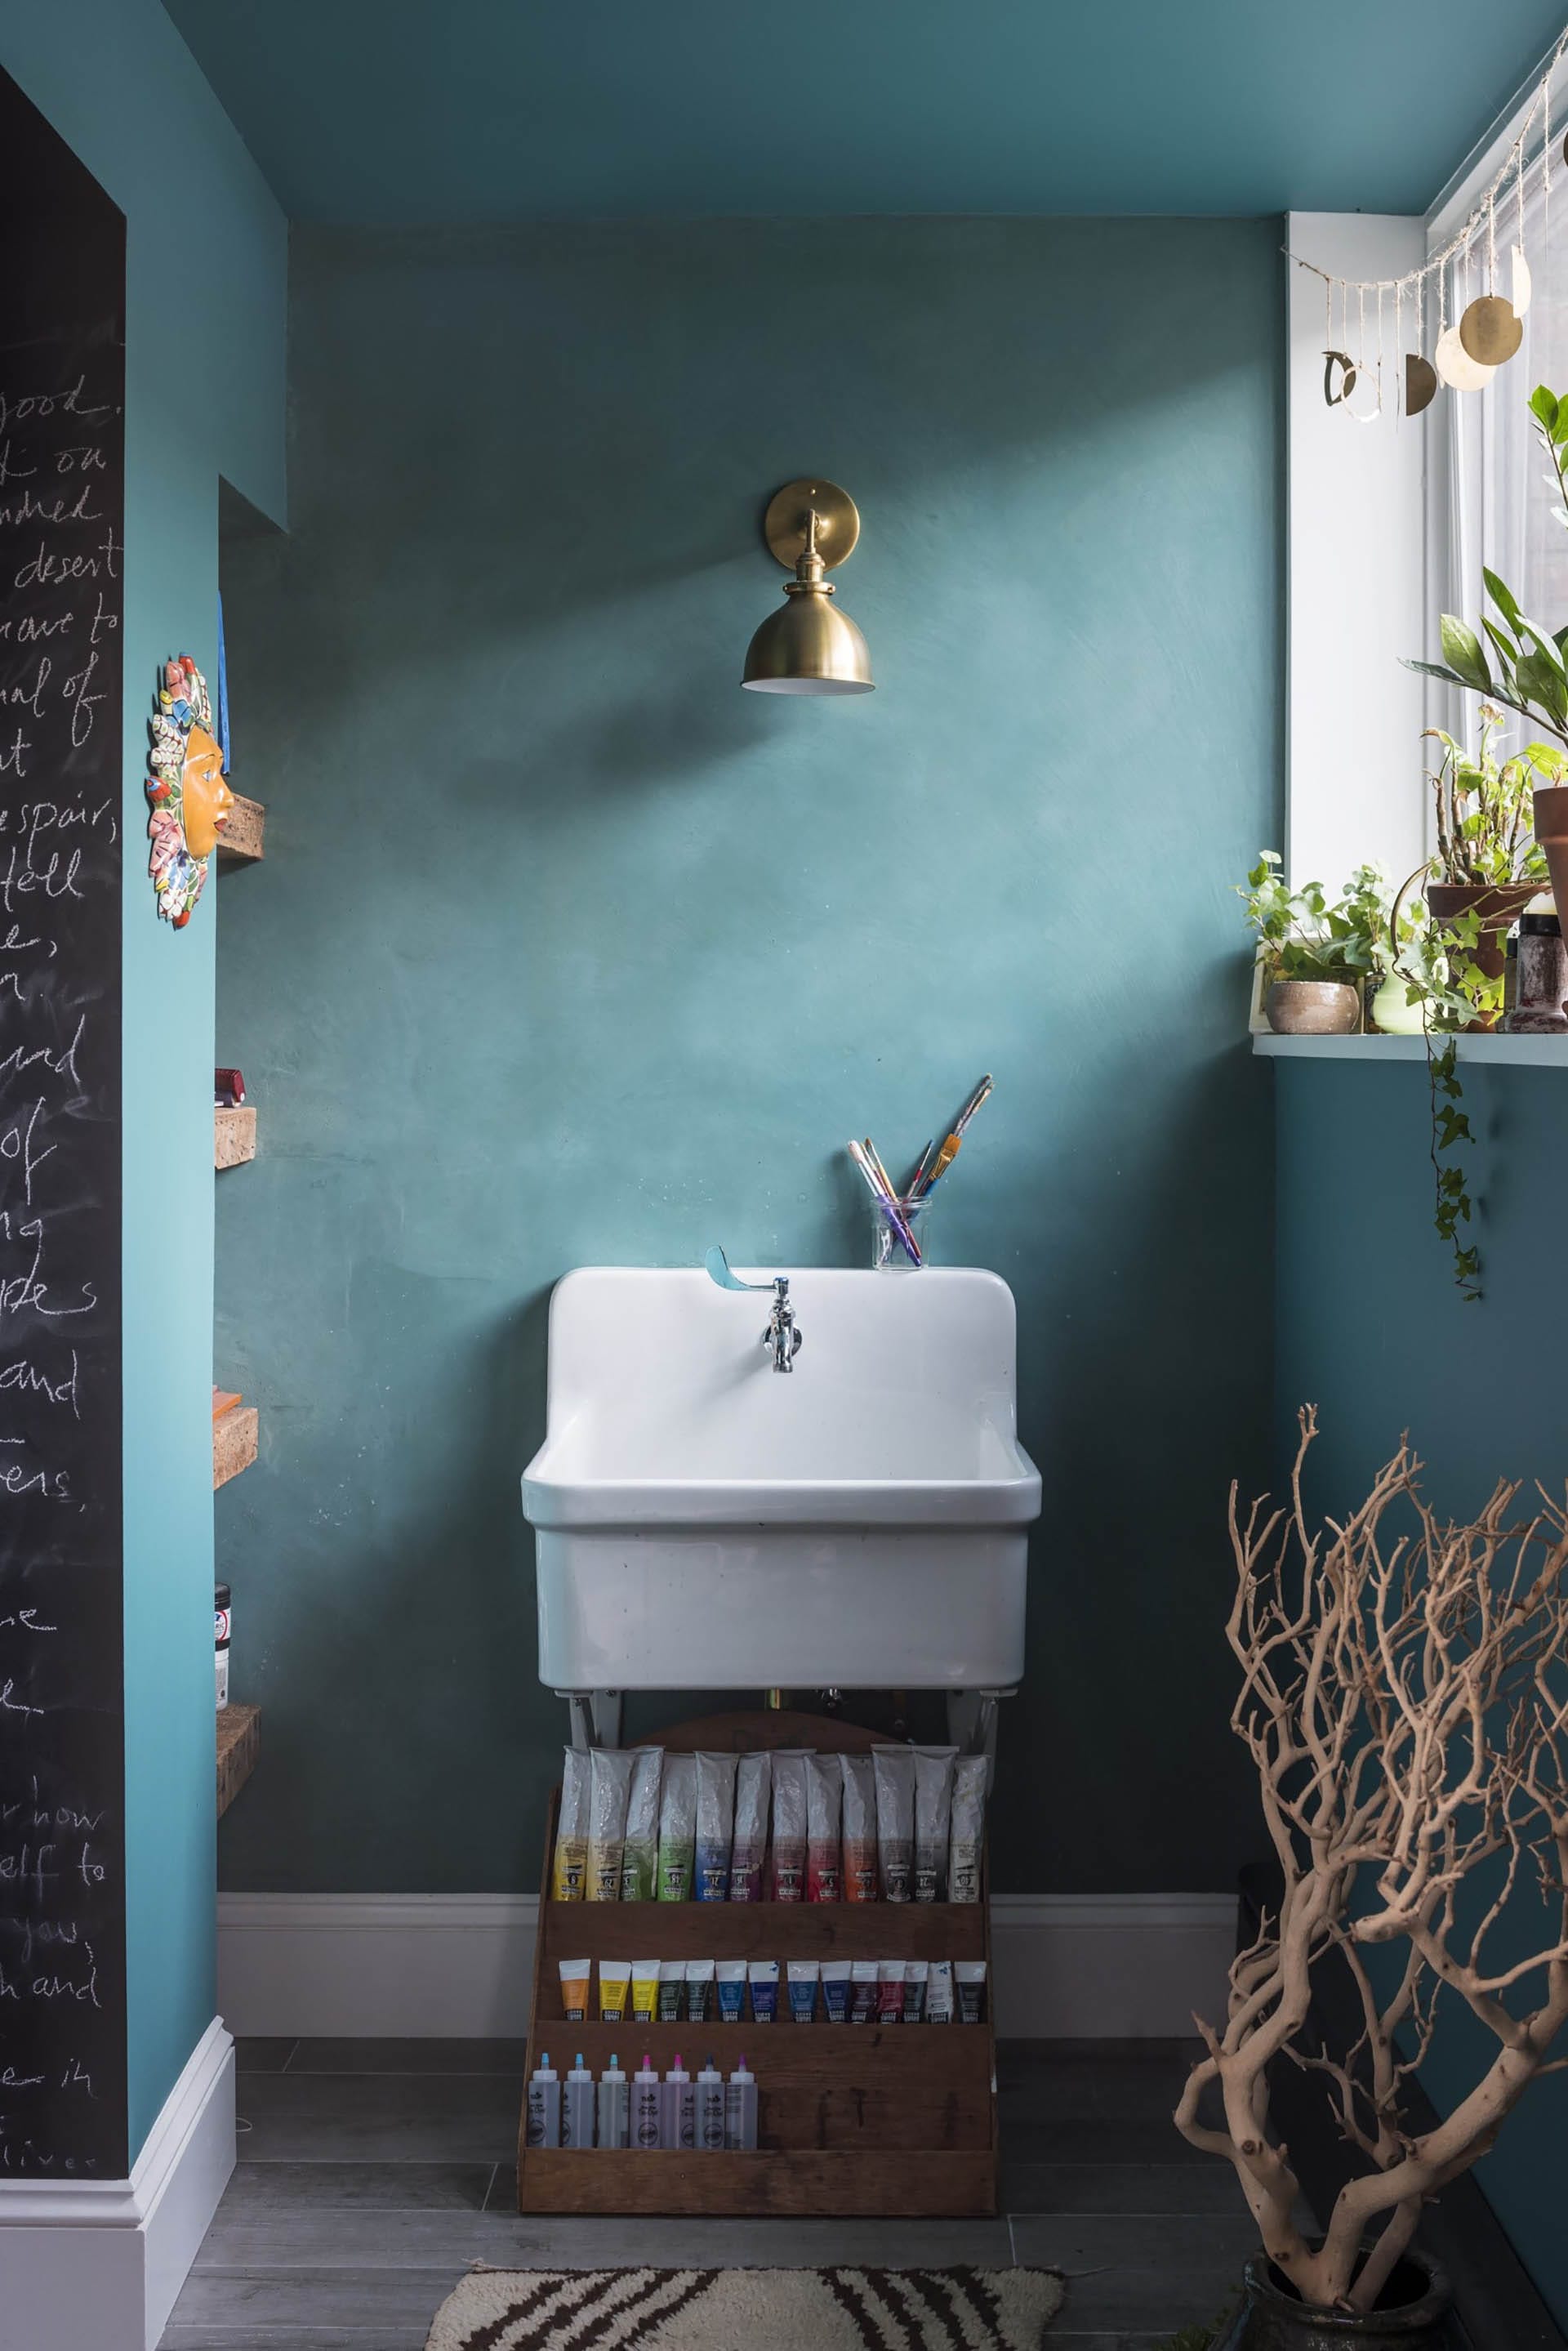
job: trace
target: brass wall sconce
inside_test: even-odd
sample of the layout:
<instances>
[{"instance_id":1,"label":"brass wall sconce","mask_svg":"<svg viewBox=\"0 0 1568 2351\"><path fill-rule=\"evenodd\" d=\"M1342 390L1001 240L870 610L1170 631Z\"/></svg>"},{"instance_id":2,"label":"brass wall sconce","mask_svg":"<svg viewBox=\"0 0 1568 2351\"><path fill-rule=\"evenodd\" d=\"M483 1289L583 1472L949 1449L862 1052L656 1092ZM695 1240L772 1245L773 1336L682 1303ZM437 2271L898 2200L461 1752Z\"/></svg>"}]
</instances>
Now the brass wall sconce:
<instances>
[{"instance_id":1,"label":"brass wall sconce","mask_svg":"<svg viewBox=\"0 0 1568 2351\"><path fill-rule=\"evenodd\" d=\"M796 573L784 586L785 605L763 622L750 642L742 675L743 688L778 694L824 695L866 693L874 689L867 645L857 624L831 601L836 590L823 575L846 559L857 542L860 520L853 501L844 490L828 482L805 479L787 485L771 499L763 525L767 544L778 561Z\"/></svg>"}]
</instances>

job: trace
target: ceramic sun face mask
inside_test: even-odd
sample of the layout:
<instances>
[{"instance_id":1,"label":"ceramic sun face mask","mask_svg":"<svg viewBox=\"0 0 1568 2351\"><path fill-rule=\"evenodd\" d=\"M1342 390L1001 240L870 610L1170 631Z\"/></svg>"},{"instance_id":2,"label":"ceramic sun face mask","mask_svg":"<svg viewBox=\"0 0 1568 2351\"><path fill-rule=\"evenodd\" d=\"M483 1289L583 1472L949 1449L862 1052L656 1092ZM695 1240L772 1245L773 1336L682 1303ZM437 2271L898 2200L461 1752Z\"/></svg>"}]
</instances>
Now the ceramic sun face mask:
<instances>
[{"instance_id":1,"label":"ceramic sun face mask","mask_svg":"<svg viewBox=\"0 0 1568 2351\"><path fill-rule=\"evenodd\" d=\"M150 869L160 915L178 930L187 925L205 882L209 861L234 803L234 795L223 774L221 749L211 733L212 713L205 680L188 654L166 662L156 709L150 724L149 777L145 786L150 804Z\"/></svg>"}]
</instances>

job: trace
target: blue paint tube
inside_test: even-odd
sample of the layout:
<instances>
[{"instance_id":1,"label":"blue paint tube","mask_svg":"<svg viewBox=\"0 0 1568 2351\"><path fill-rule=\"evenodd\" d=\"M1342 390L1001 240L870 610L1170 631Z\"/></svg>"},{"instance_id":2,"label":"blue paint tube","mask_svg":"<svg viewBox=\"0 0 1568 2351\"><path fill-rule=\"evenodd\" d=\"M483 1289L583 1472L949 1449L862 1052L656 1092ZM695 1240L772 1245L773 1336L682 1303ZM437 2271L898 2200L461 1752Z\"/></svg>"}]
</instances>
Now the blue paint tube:
<instances>
[{"instance_id":1,"label":"blue paint tube","mask_svg":"<svg viewBox=\"0 0 1568 2351\"><path fill-rule=\"evenodd\" d=\"M739 2023L743 2021L743 2012L747 1964L743 1959L720 1960L717 1964L717 1991L720 2022L729 2023Z\"/></svg>"},{"instance_id":2,"label":"blue paint tube","mask_svg":"<svg viewBox=\"0 0 1568 2351\"><path fill-rule=\"evenodd\" d=\"M696 1867L695 1899L703 1902L724 1902L729 1898L736 1776L739 1759L735 1753L698 1753L696 1760Z\"/></svg>"},{"instance_id":3,"label":"blue paint tube","mask_svg":"<svg viewBox=\"0 0 1568 2351\"><path fill-rule=\"evenodd\" d=\"M849 2013L851 1981L850 1962L846 1959L829 1959L821 1962L821 1980L824 2004L827 2022L831 2023L847 2022Z\"/></svg>"},{"instance_id":4,"label":"blue paint tube","mask_svg":"<svg viewBox=\"0 0 1568 2351\"><path fill-rule=\"evenodd\" d=\"M776 2021L780 1969L777 1959L753 1959L748 1965L753 2020L758 2023L770 2023Z\"/></svg>"},{"instance_id":5,"label":"blue paint tube","mask_svg":"<svg viewBox=\"0 0 1568 2351\"><path fill-rule=\"evenodd\" d=\"M819 1969L819 1963L814 1959L788 1961L788 1990L791 2013L794 2022L809 2024L815 2021Z\"/></svg>"}]
</instances>

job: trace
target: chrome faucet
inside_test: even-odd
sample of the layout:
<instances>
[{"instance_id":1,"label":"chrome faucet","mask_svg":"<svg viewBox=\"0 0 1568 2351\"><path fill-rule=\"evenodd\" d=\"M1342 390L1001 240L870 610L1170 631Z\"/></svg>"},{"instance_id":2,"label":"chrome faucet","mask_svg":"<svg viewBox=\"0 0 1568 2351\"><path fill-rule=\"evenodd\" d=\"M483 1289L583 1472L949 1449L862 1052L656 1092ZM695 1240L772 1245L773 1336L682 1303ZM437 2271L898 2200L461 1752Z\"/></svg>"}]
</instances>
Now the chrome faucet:
<instances>
[{"instance_id":1,"label":"chrome faucet","mask_svg":"<svg viewBox=\"0 0 1568 2351\"><path fill-rule=\"evenodd\" d=\"M772 1349L774 1372L790 1374L804 1339L789 1299L789 1279L785 1276L775 1276L771 1283L744 1282L732 1272L724 1250L716 1246L706 1252L705 1267L716 1285L732 1290L773 1291L773 1302L768 1323L762 1335L761 1344Z\"/></svg>"}]
</instances>

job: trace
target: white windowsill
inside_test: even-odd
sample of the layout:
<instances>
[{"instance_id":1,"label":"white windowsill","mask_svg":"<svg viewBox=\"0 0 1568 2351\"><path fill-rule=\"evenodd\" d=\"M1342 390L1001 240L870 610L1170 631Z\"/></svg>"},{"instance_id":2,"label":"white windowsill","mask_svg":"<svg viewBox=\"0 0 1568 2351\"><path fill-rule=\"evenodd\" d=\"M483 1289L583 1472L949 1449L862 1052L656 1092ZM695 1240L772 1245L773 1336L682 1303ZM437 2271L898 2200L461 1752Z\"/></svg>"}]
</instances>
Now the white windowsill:
<instances>
[{"instance_id":1,"label":"white windowsill","mask_svg":"<svg viewBox=\"0 0 1568 2351\"><path fill-rule=\"evenodd\" d=\"M1251 1040L1253 1054L1283 1059L1340 1059L1366 1063L1425 1061L1427 1049L1423 1038L1367 1034L1304 1036L1254 1032ZM1459 1060L1504 1065L1568 1068L1568 1037L1516 1035L1480 1032L1458 1034Z\"/></svg>"}]
</instances>

